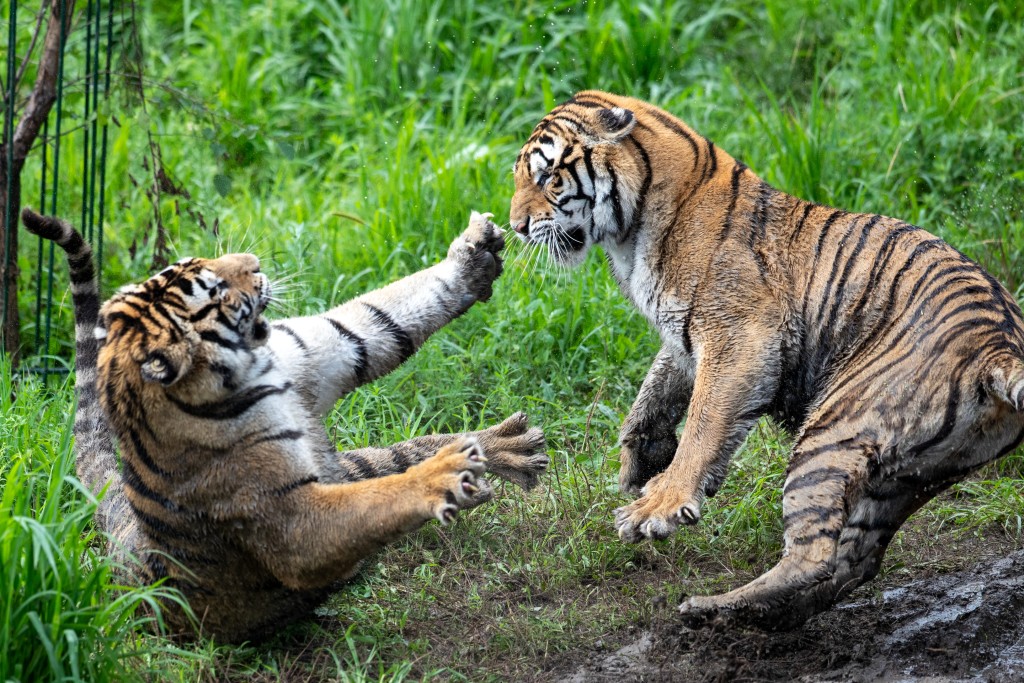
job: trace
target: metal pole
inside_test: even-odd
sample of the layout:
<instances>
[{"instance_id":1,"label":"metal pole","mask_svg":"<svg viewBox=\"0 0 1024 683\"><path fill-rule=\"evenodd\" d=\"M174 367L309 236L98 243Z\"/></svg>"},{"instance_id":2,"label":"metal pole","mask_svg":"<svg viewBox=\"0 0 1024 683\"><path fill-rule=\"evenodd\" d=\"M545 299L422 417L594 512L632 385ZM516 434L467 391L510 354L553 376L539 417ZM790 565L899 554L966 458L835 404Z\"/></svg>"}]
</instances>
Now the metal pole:
<instances>
[{"instance_id":1,"label":"metal pole","mask_svg":"<svg viewBox=\"0 0 1024 683\"><path fill-rule=\"evenodd\" d=\"M59 174L60 147L64 74L64 54L66 39L66 21L65 12L66 6L64 0L58 0L60 25L60 39L59 43L57 99L55 105L57 110L56 129L54 139L54 153L53 172L55 181L53 184L51 210L52 215L57 215L58 185L56 179ZM47 311L45 325L45 335L43 379L45 385L49 372L49 359L52 324L52 310L55 257L55 243L49 242L49 273L47 293Z\"/></svg>"},{"instance_id":2,"label":"metal pole","mask_svg":"<svg viewBox=\"0 0 1024 683\"><path fill-rule=\"evenodd\" d=\"M96 275L98 287L102 285L103 261L103 251L105 195L106 186L105 179L107 156L108 124L105 120L102 128L100 174L100 185L99 206L97 224L97 247L96 251L97 261ZM107 27L106 66L104 80L104 100L109 103L111 72L111 59L113 39L114 0L110 0Z\"/></svg>"},{"instance_id":3,"label":"metal pole","mask_svg":"<svg viewBox=\"0 0 1024 683\"><path fill-rule=\"evenodd\" d=\"M38 236L37 261L36 306L35 319L34 350L37 354L40 349L42 324L42 292L43 270L44 242L43 238ZM41 145L41 182L39 206L41 211L45 211L47 191L47 173L48 117L43 126Z\"/></svg>"},{"instance_id":4,"label":"metal pole","mask_svg":"<svg viewBox=\"0 0 1024 683\"><path fill-rule=\"evenodd\" d=\"M91 18L93 0L88 0L85 13L85 24L86 30L84 72L83 79L84 89L83 140L82 165L82 213L80 225L80 229L87 240L91 241L92 236L88 220L88 210L89 168L90 130L89 122L91 107L90 89L91 85L92 45L92 25Z\"/></svg>"}]
</instances>

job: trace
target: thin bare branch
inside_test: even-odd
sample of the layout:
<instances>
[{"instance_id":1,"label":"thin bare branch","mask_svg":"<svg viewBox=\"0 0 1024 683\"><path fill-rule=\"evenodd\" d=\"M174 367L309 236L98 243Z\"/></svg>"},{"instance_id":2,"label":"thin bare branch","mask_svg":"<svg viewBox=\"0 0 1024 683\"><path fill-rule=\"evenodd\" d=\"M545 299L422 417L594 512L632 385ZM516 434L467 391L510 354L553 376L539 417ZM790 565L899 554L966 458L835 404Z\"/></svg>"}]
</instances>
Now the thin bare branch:
<instances>
[{"instance_id":1,"label":"thin bare branch","mask_svg":"<svg viewBox=\"0 0 1024 683\"><path fill-rule=\"evenodd\" d=\"M16 164L24 161L32 143L37 137L40 129L47 118L56 100L58 72L62 47L61 42L62 37L66 38L70 31L74 12L75 0L50 0L50 17L39 62L35 84L22 116L15 131L13 142L13 148ZM60 6L63 5L64 26L62 31Z\"/></svg>"},{"instance_id":2,"label":"thin bare branch","mask_svg":"<svg viewBox=\"0 0 1024 683\"><path fill-rule=\"evenodd\" d=\"M47 14L47 10L45 6L38 12L36 25L29 46L16 75L13 88L16 91L25 73L39 36L41 34L43 21Z\"/></svg>"}]
</instances>

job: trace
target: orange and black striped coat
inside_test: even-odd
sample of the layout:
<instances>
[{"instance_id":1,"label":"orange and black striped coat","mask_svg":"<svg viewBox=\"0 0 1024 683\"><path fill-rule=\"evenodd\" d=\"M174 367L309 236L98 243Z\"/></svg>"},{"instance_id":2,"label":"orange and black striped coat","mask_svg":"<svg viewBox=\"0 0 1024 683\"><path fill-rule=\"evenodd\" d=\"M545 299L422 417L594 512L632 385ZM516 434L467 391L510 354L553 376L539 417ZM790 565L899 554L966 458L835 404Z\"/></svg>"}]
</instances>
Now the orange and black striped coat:
<instances>
[{"instance_id":1,"label":"orange and black striped coat","mask_svg":"<svg viewBox=\"0 0 1024 683\"><path fill-rule=\"evenodd\" d=\"M260 637L313 609L337 582L353 574L367 554L434 517L448 523L459 510L488 500L493 493L482 474L487 469L528 489L547 465L543 434L518 413L501 424L479 432L428 436L386 447L337 452L327 437L321 418L342 394L391 370L411 355L433 332L491 294L492 281L501 273L502 234L485 216L475 215L441 263L319 315L269 322L263 316L272 287L252 254L233 254L214 259L185 259L138 285L125 286L100 308L90 249L70 224L25 210L23 219L29 230L59 243L68 253L76 318L76 467L80 479L101 498L96 521L110 537L109 551L144 582L163 581L182 592L203 634L236 641ZM188 627L187 612L165 603L167 621L176 631ZM114 443L120 446L120 468Z\"/></svg>"},{"instance_id":2,"label":"orange and black striped coat","mask_svg":"<svg viewBox=\"0 0 1024 683\"><path fill-rule=\"evenodd\" d=\"M640 100L586 90L550 112L536 127L515 161L511 225L523 240L545 247L558 264L578 265L591 245L602 246L623 292L659 332L663 345L621 430L620 486L640 498L615 512L618 535L628 541L664 537L700 519L702 501L721 486L729 460L760 415L772 415L796 435L784 488L785 550L778 565L749 584L721 596L691 598L680 608L690 621L737 617L777 627L801 622L876 574L889 541L908 516L945 487L1012 449L1024 439L1024 323L1018 305L1002 285L972 261L930 233L892 217L846 211L805 201L771 187L744 165L668 113Z\"/></svg>"}]
</instances>

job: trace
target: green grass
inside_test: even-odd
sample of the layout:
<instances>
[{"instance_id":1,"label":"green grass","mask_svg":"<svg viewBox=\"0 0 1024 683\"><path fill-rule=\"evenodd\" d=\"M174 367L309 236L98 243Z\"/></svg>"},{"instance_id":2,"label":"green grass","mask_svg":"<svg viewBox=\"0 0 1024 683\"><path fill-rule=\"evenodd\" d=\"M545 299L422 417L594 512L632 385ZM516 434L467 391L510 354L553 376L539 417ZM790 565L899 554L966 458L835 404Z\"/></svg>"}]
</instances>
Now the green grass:
<instances>
[{"instance_id":1,"label":"green grass","mask_svg":"<svg viewBox=\"0 0 1024 683\"><path fill-rule=\"evenodd\" d=\"M0 680L65 680L69 681L140 680L162 668L160 662L192 657L149 632L159 631L159 599L175 597L159 587L126 588L116 576L112 564L96 554L103 541L91 527L95 503L73 475L67 386L53 397L32 380L13 385L9 364L0 360L0 407L4 415L0 433L0 582Z\"/></svg>"},{"instance_id":2,"label":"green grass","mask_svg":"<svg viewBox=\"0 0 1024 683\"><path fill-rule=\"evenodd\" d=\"M1016 2L964 3L845 0L838 2L556 2L472 0L140 3L151 102L145 109L114 105L107 205L116 209L107 231L105 288L145 276L154 257L153 210L145 196L148 129L160 143L167 170L192 198L164 196L158 208L169 231L171 257L244 249L259 253L271 273L290 282L283 314L318 310L439 260L474 208L507 217L513 155L541 115L578 89L594 87L642 97L667 107L782 190L849 209L884 213L918 223L979 260L1024 301L1024 219L1022 155L1024 10ZM657 337L619 294L599 254L572 273L558 272L514 242L494 297L437 335L405 367L340 402L327 425L340 446L393 442L422 432L479 428L523 408L547 431L553 465L544 487L528 495L509 489L447 530L432 525L382 554L312 620L259 647L233 648L209 642L179 647L132 625L147 594L97 589L112 581L87 524L90 501L71 483L66 424L72 401L69 387L17 384L18 401L3 405L3 465L5 518L38 518L61 564L59 584L102 616L79 617L71 598L44 618L61 649L47 675L0 666L0 675L22 680L64 676L75 660L60 625L110 618L97 651L144 676L173 680L304 680L503 679L534 676L564 654L621 641L683 595L735 586L774 563L781 543L780 492L789 437L763 422L749 440L699 526L662 543L627 546L616 541L610 511L623 502L615 488L617 430L657 349ZM992 534L1020 546L1024 457L1019 451L925 508L916 518L925 535ZM60 205L68 217L80 214L81 138L64 139ZM53 353L68 357L71 337L70 296L59 297ZM36 653L36 630L23 618L0 652ZM35 243L26 239L20 264L25 276L24 320L31 321ZM890 553L889 566L915 565L910 541ZM35 537L18 525L2 527L27 550ZM27 590L4 594L3 610L28 602ZM37 188L38 160L31 162L25 188ZM112 668L97 669L96 680L120 679ZM47 562L24 549L18 562Z\"/></svg>"}]
</instances>

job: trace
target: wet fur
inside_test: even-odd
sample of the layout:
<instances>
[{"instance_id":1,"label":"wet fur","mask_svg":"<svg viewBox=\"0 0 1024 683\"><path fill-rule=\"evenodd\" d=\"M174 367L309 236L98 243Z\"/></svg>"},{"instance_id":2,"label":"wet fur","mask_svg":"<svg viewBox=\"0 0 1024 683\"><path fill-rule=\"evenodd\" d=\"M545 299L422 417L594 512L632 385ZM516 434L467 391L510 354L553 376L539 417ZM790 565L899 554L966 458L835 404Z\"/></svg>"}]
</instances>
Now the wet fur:
<instances>
[{"instance_id":1,"label":"wet fur","mask_svg":"<svg viewBox=\"0 0 1024 683\"><path fill-rule=\"evenodd\" d=\"M577 265L592 245L602 245L622 291L658 330L663 344L621 429L621 488L640 497L614 514L623 540L660 539L700 519L702 501L720 488L730 459L759 417L770 415L796 435L783 490L784 552L778 565L747 585L723 595L691 598L680 607L688 622L736 618L775 628L797 625L875 575L890 540L909 515L946 487L1013 449L1024 437L1024 325L1019 307L1004 287L977 265L930 233L892 217L850 212L804 201L771 187L740 162L666 112L642 101L588 90L556 108L538 124L517 157L510 223L525 241L546 247L560 264Z\"/></svg>"}]
</instances>

